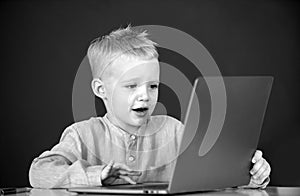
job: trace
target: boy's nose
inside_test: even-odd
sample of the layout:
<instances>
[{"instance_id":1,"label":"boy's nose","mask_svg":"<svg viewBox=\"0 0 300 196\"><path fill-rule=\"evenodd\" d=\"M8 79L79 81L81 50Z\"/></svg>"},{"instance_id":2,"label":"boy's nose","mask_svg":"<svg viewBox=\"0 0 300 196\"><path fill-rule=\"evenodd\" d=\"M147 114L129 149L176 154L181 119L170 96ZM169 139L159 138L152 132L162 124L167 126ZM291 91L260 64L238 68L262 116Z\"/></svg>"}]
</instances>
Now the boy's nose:
<instances>
[{"instance_id":1,"label":"boy's nose","mask_svg":"<svg viewBox=\"0 0 300 196\"><path fill-rule=\"evenodd\" d=\"M138 101L149 101L149 94L148 90L147 85L144 85L140 86L138 94Z\"/></svg>"}]
</instances>

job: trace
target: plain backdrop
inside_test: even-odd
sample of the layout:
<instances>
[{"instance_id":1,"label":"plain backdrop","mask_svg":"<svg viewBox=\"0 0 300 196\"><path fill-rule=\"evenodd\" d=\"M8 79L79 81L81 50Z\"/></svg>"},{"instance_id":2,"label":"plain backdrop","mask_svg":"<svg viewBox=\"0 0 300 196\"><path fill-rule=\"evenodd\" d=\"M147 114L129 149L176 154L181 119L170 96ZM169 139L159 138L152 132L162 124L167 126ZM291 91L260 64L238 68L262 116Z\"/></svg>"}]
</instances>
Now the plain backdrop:
<instances>
[{"instance_id":1,"label":"plain backdrop","mask_svg":"<svg viewBox=\"0 0 300 196\"><path fill-rule=\"evenodd\" d=\"M193 1L178 1L174 0L154 1L133 0L121 1L71 1L66 0L58 1L23 1L1 1L0 5L1 65L1 126L0 147L1 151L0 162L0 187L17 186L29 186L28 173L31 161L45 150L51 149L58 141L62 132L66 127L74 122L72 112L72 91L74 79L78 68L85 55L90 41L98 36L102 36L119 27L124 27L128 24L137 25L162 25L176 28L191 35L204 45L217 63L222 74L228 76L273 75L275 79L264 122L258 148L264 151L264 156L272 165L271 185L294 186L300 186L300 164L299 153L300 149L299 114L299 67L300 63L299 26L299 5L298 1L269 0L261 1L235 0L219 1L215 0ZM194 73L190 62L182 56L173 51L159 48L160 60L179 67L188 74ZM169 93L161 94L162 102L166 102L168 114L178 116L178 110L171 110L178 101L169 89ZM96 100L97 110L101 116L101 101Z\"/></svg>"}]
</instances>

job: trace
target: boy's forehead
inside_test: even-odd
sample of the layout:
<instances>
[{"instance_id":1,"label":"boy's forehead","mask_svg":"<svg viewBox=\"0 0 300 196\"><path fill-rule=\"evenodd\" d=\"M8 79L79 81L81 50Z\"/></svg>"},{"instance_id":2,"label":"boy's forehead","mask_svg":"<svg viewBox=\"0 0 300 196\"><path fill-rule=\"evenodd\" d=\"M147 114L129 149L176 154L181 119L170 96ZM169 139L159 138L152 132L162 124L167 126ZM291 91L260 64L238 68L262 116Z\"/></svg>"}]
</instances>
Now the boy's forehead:
<instances>
[{"instance_id":1,"label":"boy's forehead","mask_svg":"<svg viewBox=\"0 0 300 196\"><path fill-rule=\"evenodd\" d=\"M132 79L136 79L140 76L147 76L151 78L153 80L158 80L159 74L159 63L157 58L147 59L145 59L134 57L121 56L112 63L110 67L110 71L115 78L116 79L128 80Z\"/></svg>"}]
</instances>

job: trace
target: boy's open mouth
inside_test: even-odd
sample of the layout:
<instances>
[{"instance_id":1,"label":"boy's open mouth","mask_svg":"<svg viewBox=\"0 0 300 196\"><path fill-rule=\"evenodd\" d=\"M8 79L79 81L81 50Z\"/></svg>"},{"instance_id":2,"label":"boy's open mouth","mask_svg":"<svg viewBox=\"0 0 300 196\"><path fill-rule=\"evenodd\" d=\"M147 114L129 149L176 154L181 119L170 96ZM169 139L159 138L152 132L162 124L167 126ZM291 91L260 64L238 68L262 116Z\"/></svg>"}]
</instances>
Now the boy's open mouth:
<instances>
[{"instance_id":1,"label":"boy's open mouth","mask_svg":"<svg viewBox=\"0 0 300 196\"><path fill-rule=\"evenodd\" d=\"M144 117L147 113L147 111L150 109L147 107L138 107L140 108L135 108L131 109L135 112L136 115L140 117Z\"/></svg>"},{"instance_id":2,"label":"boy's open mouth","mask_svg":"<svg viewBox=\"0 0 300 196\"><path fill-rule=\"evenodd\" d=\"M136 108L132 109L133 111L138 112L144 112L148 111L148 108L146 107L139 107L141 108Z\"/></svg>"}]
</instances>

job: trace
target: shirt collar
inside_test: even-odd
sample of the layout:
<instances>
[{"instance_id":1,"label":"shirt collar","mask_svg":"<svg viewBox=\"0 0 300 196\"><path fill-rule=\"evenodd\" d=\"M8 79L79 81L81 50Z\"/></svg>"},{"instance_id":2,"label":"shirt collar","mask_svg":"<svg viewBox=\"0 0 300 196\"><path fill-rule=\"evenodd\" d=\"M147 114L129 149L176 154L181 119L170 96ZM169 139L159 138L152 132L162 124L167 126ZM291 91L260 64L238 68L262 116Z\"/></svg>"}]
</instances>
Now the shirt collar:
<instances>
[{"instance_id":1,"label":"shirt collar","mask_svg":"<svg viewBox=\"0 0 300 196\"><path fill-rule=\"evenodd\" d=\"M152 135L159 131L164 125L165 122L166 124L166 118L153 118L153 116L149 116L151 117L140 127L135 135L140 136L147 137ZM128 132L127 132L115 125L109 120L108 115L107 113L106 113L103 118L103 119L108 126L109 126L110 130L112 130L119 135L128 138L126 137L130 137L132 134Z\"/></svg>"}]
</instances>

